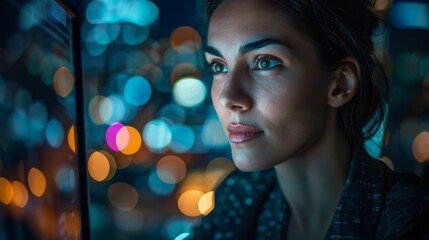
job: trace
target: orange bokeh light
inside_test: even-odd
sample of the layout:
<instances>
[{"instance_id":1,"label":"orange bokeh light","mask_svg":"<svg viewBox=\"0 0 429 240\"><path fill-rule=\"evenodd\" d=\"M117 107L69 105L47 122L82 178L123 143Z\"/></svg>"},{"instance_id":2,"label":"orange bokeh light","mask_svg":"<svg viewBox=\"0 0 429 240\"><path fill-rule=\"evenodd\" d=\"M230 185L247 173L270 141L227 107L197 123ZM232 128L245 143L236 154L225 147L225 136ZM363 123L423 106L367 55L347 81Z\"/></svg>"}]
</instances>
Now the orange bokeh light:
<instances>
[{"instance_id":1,"label":"orange bokeh light","mask_svg":"<svg viewBox=\"0 0 429 240\"><path fill-rule=\"evenodd\" d=\"M199 202L201 198L204 194L203 192L196 190L189 190L181 194L178 200L178 207L181 212L186 215L190 217L196 217L201 215L201 213L199 209Z\"/></svg>"},{"instance_id":2,"label":"orange bokeh light","mask_svg":"<svg viewBox=\"0 0 429 240\"><path fill-rule=\"evenodd\" d=\"M173 184L177 183L181 181L185 178L187 169L186 170L186 165L182 159L176 156L172 155L168 155L159 160L156 167L158 174L159 178L166 183ZM159 174L160 173L164 172L164 171L169 173L171 174Z\"/></svg>"},{"instance_id":3,"label":"orange bokeh light","mask_svg":"<svg viewBox=\"0 0 429 240\"><path fill-rule=\"evenodd\" d=\"M103 181L108 177L110 170L111 167L108 159L103 153L96 151L90 155L88 162L88 170L89 174L94 180L99 182Z\"/></svg>"},{"instance_id":4,"label":"orange bokeh light","mask_svg":"<svg viewBox=\"0 0 429 240\"><path fill-rule=\"evenodd\" d=\"M191 27L187 26L177 27L171 34L170 37L170 43L173 48L177 51L179 52L186 53L194 52L200 49L202 41L202 40L198 32L198 31Z\"/></svg>"},{"instance_id":5,"label":"orange bokeh light","mask_svg":"<svg viewBox=\"0 0 429 240\"><path fill-rule=\"evenodd\" d=\"M140 149L142 141L142 138L138 130L133 127L129 126L125 126L119 130L116 137L116 141L118 149L124 154L127 155L131 155L135 153Z\"/></svg>"},{"instance_id":6,"label":"orange bokeh light","mask_svg":"<svg viewBox=\"0 0 429 240\"><path fill-rule=\"evenodd\" d=\"M2 177L0 177L0 200L3 204L7 205L12 201L13 195L13 188L11 183L6 179Z\"/></svg>"},{"instance_id":7,"label":"orange bokeh light","mask_svg":"<svg viewBox=\"0 0 429 240\"><path fill-rule=\"evenodd\" d=\"M186 77L191 77L199 79L201 78L201 76L197 68L193 65L189 63L182 63L177 65L176 65L172 71L170 76L171 84L172 85L179 80Z\"/></svg>"},{"instance_id":8,"label":"orange bokeh light","mask_svg":"<svg viewBox=\"0 0 429 240\"><path fill-rule=\"evenodd\" d=\"M69 130L68 133L68 138L67 136L68 141L68 144L71 150L75 153L76 153L76 140L75 135L76 137L75 131L75 127L76 126L72 125Z\"/></svg>"},{"instance_id":9,"label":"orange bokeh light","mask_svg":"<svg viewBox=\"0 0 429 240\"><path fill-rule=\"evenodd\" d=\"M55 91L60 97L67 97L73 89L74 83L74 78L72 74L69 69L63 66L62 66L55 72L54 77L53 83Z\"/></svg>"},{"instance_id":10,"label":"orange bokeh light","mask_svg":"<svg viewBox=\"0 0 429 240\"><path fill-rule=\"evenodd\" d=\"M413 155L417 162L423 163L429 161L429 132L425 131L423 131L416 136L412 144L412 151Z\"/></svg>"},{"instance_id":11,"label":"orange bokeh light","mask_svg":"<svg viewBox=\"0 0 429 240\"><path fill-rule=\"evenodd\" d=\"M31 191L34 195L38 197L42 196L46 189L46 180L45 176L39 169L35 168L31 168L28 174L28 184Z\"/></svg>"},{"instance_id":12,"label":"orange bokeh light","mask_svg":"<svg viewBox=\"0 0 429 240\"><path fill-rule=\"evenodd\" d=\"M12 184L13 190L13 198L12 200L15 205L21 208L24 208L26 205L28 201L28 193L27 189L24 184L18 181L14 181Z\"/></svg>"}]
</instances>

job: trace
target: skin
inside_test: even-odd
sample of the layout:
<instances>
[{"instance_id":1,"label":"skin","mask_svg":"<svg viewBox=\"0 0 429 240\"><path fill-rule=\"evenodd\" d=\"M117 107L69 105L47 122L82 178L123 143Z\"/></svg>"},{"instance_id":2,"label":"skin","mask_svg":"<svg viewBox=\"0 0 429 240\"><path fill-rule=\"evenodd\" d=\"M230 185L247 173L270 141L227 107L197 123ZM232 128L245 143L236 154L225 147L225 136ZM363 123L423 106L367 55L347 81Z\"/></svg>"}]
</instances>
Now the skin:
<instances>
[{"instance_id":1,"label":"skin","mask_svg":"<svg viewBox=\"0 0 429 240\"><path fill-rule=\"evenodd\" d=\"M328 229L343 188L351 156L350 147L343 133L338 129L336 120L337 109L349 101L354 95L359 77L359 66L355 60L349 57L344 59L338 70L331 72L323 72L315 47L307 36L295 30L284 13L277 8L256 0L241 1L225 0L217 8L210 19L206 53L206 59L213 69L212 102L228 136L227 126L231 124L241 124L259 129L263 133L248 141L237 143L231 142L233 160L239 169L246 171L256 171L274 167L284 196L288 202L291 209L291 219L288 229L288 236L292 239L322 239Z\"/></svg>"}]
</instances>

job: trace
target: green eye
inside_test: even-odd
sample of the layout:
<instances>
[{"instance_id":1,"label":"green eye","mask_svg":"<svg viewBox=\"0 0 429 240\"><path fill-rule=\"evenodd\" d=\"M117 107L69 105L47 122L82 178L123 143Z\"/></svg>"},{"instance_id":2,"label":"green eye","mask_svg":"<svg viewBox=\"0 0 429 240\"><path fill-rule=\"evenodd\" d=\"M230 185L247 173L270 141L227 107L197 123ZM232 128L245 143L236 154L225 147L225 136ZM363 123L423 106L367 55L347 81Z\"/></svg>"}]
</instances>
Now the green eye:
<instances>
[{"instance_id":1,"label":"green eye","mask_svg":"<svg viewBox=\"0 0 429 240\"><path fill-rule=\"evenodd\" d=\"M210 64L210 68L212 73L215 74L225 73L229 70L228 69L223 63L218 62L214 62Z\"/></svg>"},{"instance_id":2,"label":"green eye","mask_svg":"<svg viewBox=\"0 0 429 240\"><path fill-rule=\"evenodd\" d=\"M258 59L257 58L254 69L257 70L270 70L275 68L280 65L280 63L279 61L272 58L267 57L263 57Z\"/></svg>"}]
</instances>

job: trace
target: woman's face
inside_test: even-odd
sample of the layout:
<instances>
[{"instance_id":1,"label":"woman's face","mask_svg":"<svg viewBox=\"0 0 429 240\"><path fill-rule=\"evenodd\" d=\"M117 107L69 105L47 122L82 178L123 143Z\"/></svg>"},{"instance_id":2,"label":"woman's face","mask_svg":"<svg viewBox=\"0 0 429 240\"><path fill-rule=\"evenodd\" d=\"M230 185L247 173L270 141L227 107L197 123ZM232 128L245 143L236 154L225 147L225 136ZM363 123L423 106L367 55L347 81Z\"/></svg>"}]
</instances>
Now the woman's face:
<instances>
[{"instance_id":1,"label":"woman's face","mask_svg":"<svg viewBox=\"0 0 429 240\"><path fill-rule=\"evenodd\" d=\"M253 171L265 169L275 166L289 159L310 152L324 133L328 91L328 81L323 77L321 67L316 55L316 51L309 38L294 29L282 10L257 0L238 1L232 0L224 0L213 14L209 24L206 58L213 72L212 101L231 144L233 160L239 169L246 171Z\"/></svg>"}]
</instances>

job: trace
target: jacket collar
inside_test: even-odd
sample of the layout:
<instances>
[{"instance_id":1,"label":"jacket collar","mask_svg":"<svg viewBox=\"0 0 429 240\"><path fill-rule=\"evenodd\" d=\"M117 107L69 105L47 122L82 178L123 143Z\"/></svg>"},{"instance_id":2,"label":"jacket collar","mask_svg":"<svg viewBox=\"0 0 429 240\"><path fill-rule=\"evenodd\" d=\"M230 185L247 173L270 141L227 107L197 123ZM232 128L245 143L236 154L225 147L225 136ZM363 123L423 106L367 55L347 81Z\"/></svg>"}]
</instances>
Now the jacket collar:
<instances>
[{"instance_id":1,"label":"jacket collar","mask_svg":"<svg viewBox=\"0 0 429 240\"><path fill-rule=\"evenodd\" d=\"M373 238L377 227L382 205L383 205L385 196L384 191L384 175L382 170L378 164L375 164L375 160L368 155L365 150L361 149L360 151L355 151L354 157L351 162L341 199L335 210L334 216L326 236L333 238L340 238L355 237L367 239Z\"/></svg>"}]
</instances>

